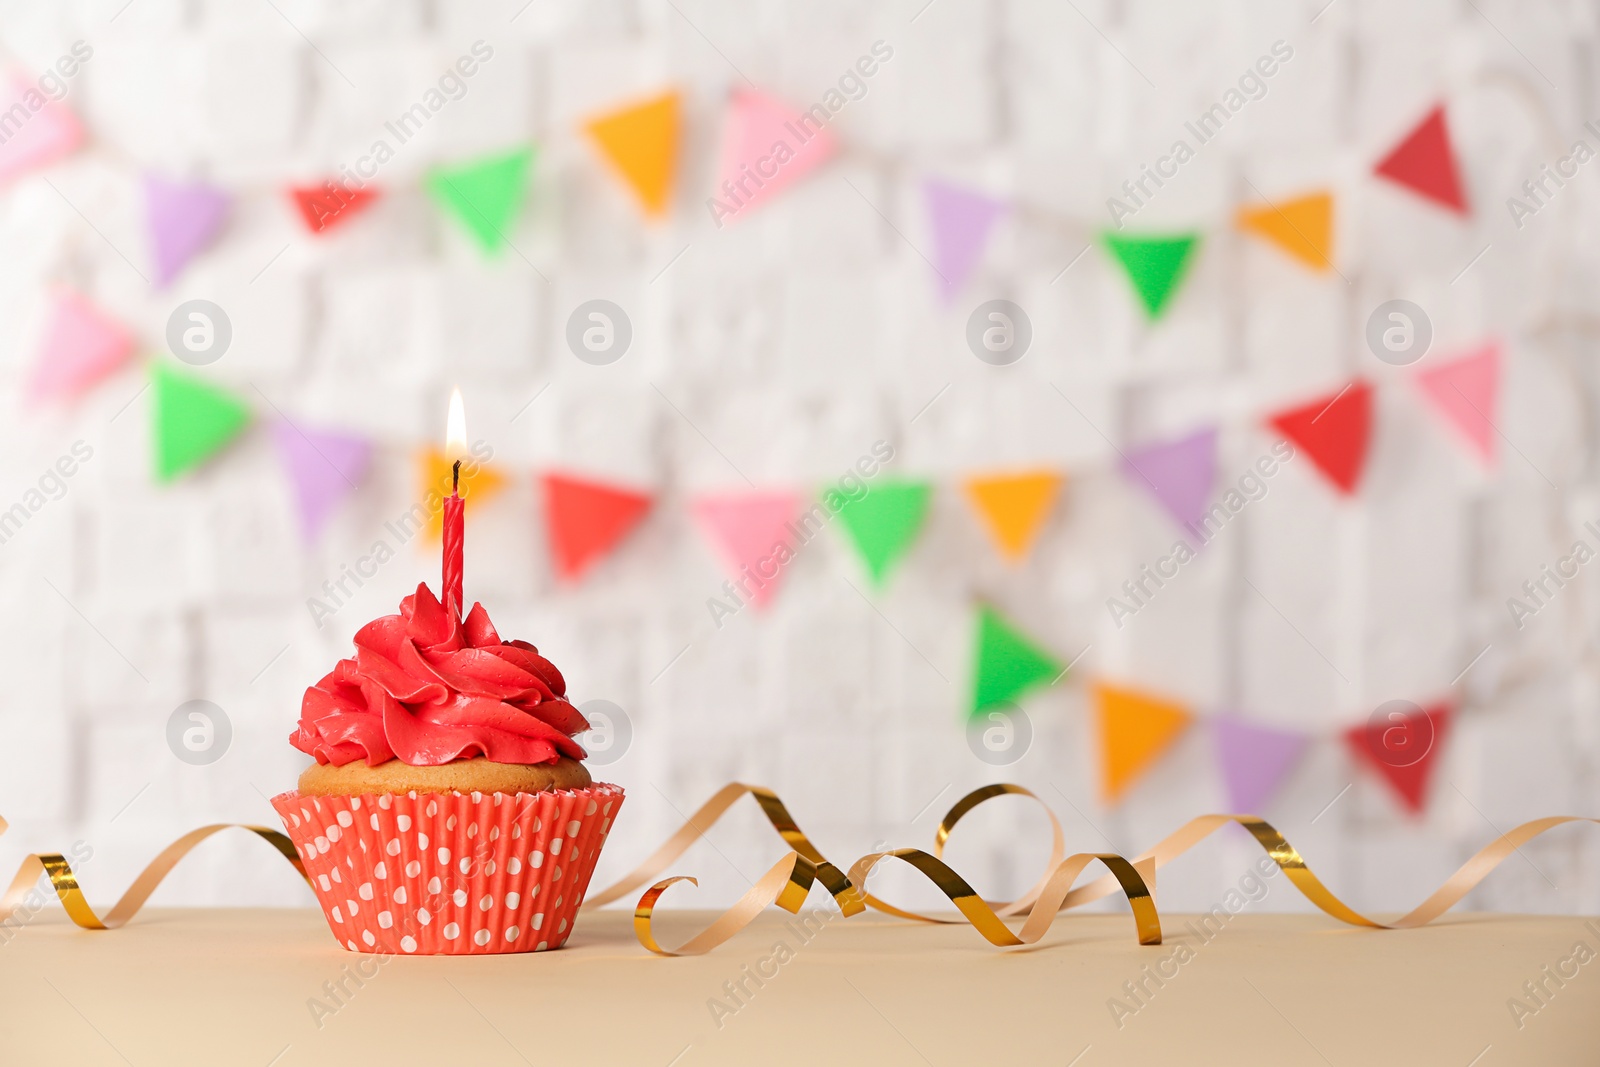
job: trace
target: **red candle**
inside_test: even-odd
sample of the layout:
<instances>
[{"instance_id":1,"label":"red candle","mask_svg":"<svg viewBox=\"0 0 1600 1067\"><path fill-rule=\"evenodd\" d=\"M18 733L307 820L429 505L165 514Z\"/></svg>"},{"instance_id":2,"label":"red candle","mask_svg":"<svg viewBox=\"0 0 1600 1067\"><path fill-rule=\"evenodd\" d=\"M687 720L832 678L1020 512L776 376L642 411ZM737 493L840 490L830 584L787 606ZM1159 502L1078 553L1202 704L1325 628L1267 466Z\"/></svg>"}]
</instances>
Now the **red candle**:
<instances>
[{"instance_id":1,"label":"red candle","mask_svg":"<svg viewBox=\"0 0 1600 1067\"><path fill-rule=\"evenodd\" d=\"M452 494L444 501L442 526L443 540L442 597L446 609L459 619L464 613L463 590L464 536L464 503L459 493L460 459L456 459L452 468ZM458 456L467 450L463 406L460 390L456 389L451 396L447 424L447 449Z\"/></svg>"},{"instance_id":2,"label":"red candle","mask_svg":"<svg viewBox=\"0 0 1600 1067\"><path fill-rule=\"evenodd\" d=\"M463 614L464 511L464 503L458 492L459 460L453 468L453 492L444 502L443 519L443 566L442 585L445 608L459 619Z\"/></svg>"}]
</instances>

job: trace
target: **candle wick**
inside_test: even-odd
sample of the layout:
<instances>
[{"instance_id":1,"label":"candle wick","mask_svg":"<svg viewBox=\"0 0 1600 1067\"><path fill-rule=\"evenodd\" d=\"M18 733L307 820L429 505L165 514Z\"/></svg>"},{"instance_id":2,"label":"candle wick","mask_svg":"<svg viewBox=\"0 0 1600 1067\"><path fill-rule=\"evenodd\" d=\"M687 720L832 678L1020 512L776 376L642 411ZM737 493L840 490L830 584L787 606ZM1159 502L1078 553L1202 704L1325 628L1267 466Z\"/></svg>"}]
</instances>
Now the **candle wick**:
<instances>
[{"instance_id":1,"label":"candle wick","mask_svg":"<svg viewBox=\"0 0 1600 1067\"><path fill-rule=\"evenodd\" d=\"M452 490L453 494L458 494L459 488L459 480L461 461L457 460L453 463L452 484Z\"/></svg>"}]
</instances>

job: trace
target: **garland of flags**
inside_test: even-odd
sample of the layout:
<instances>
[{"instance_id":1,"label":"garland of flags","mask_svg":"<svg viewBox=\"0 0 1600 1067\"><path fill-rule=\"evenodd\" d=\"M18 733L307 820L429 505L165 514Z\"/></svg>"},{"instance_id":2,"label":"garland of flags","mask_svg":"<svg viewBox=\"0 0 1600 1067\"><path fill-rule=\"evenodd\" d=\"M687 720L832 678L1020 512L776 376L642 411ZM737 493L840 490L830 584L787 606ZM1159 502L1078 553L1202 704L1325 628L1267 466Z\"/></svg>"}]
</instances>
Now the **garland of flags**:
<instances>
[{"instance_id":1,"label":"garland of flags","mask_svg":"<svg viewBox=\"0 0 1600 1067\"><path fill-rule=\"evenodd\" d=\"M707 205L718 228L768 201L840 153L836 137L763 92L741 89L730 94L719 184ZM772 487L698 496L688 508L715 553L758 610L777 594L781 565L809 495ZM149 363L153 477L163 483L185 476L224 450L253 420L251 405L221 386L157 358ZM538 474L552 567L563 580L579 581L626 540L655 503L647 488L614 484L569 470ZM659 221L671 211L683 124L679 92L668 91L593 117L582 128L591 146L646 218ZM422 184L442 214L488 257L506 249L538 158L535 145L516 145L503 151L435 167ZM34 400L72 400L133 359L138 346L132 334L80 292L56 292L28 387ZM1091 687L1105 801L1117 802L1193 724L1196 712L1181 701L1099 681ZM1326 394L1266 415L1263 422L1297 447L1336 492L1352 496L1358 489L1373 428L1373 386L1358 379ZM311 428L277 419L269 430L293 489L303 536L310 543L371 468L372 442L333 428ZM873 587L889 584L927 519L934 486L926 480L882 476L863 495L826 497ZM208 183L149 173L142 181L155 287L167 286L226 232L232 197ZM1144 442L1123 454L1121 472L1184 529L1197 531L1215 505L1217 428L1209 425L1170 440ZM1490 340L1456 356L1433 360L1413 378L1418 394L1479 461L1494 464L1501 347ZM930 226L936 294L944 306L954 303L982 261L993 228L1013 206L987 193L929 177L920 186ZM980 473L960 488L999 556L1020 566L1063 492L1064 471L1037 469ZM1056 657L985 604L977 610L971 717L980 718L1060 679L1068 670ZM1233 805L1238 811L1259 809L1302 754L1310 738L1220 711L1208 720ZM1143 233L1106 230L1095 241L1125 275L1138 305L1153 324L1169 311L1202 246L1200 232ZM1372 172L1442 209L1468 214L1443 105L1438 105L1375 165ZM1234 224L1314 273L1333 270L1334 197L1315 189L1291 200L1239 208ZM50 101L0 147L0 185L61 159L82 144L83 129L65 104ZM311 234L352 226L383 190L331 180L284 190ZM1421 810L1437 745L1407 767L1393 767L1366 726L1342 735L1357 760L1383 778L1409 810ZM463 471L462 491L487 500L506 484L506 474L480 463ZM449 459L430 449L418 455L419 479L426 489L448 484ZM1453 706L1442 700L1417 713L1435 741L1449 728Z\"/></svg>"}]
</instances>

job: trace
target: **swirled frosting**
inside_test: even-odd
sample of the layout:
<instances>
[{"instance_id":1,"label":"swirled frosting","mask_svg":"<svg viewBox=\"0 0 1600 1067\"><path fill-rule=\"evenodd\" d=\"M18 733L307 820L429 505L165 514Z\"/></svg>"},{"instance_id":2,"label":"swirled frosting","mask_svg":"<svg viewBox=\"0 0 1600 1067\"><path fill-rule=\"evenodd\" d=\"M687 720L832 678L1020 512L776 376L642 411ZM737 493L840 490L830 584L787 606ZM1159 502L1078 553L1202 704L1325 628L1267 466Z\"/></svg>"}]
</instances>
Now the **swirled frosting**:
<instances>
[{"instance_id":1,"label":"swirled frosting","mask_svg":"<svg viewBox=\"0 0 1600 1067\"><path fill-rule=\"evenodd\" d=\"M435 766L479 756L498 763L533 764L553 762L563 755L582 759L586 754L572 736L589 728L581 713L565 699L565 683L561 673L528 642L501 640L480 603L462 621L444 608L425 583L401 601L400 613L373 620L355 634L356 656L344 660L304 694L300 721L290 744L322 762L339 766L362 758L371 766L396 758L412 766Z\"/></svg>"}]
</instances>

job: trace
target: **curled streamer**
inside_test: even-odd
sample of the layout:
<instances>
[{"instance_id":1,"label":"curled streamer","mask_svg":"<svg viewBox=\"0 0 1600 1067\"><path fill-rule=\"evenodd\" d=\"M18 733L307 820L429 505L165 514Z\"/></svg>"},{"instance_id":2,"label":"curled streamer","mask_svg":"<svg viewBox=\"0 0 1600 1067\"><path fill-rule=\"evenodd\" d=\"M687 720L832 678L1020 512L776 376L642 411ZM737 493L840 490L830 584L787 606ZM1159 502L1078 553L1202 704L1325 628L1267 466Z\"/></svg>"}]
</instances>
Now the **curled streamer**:
<instances>
[{"instance_id":1,"label":"curled streamer","mask_svg":"<svg viewBox=\"0 0 1600 1067\"><path fill-rule=\"evenodd\" d=\"M1192 819L1132 861L1114 853L1066 855L1062 827L1053 812L1027 788L1002 782L963 795L938 823L932 853L907 847L862 856L845 872L829 860L802 831L779 797L764 787L732 782L711 797L641 865L612 885L590 897L583 907L596 908L648 886L635 907L635 932L643 947L662 956L695 955L711 951L746 927L769 904L797 913L813 885L820 882L846 917L871 909L913 921L968 924L993 945L1011 947L1035 943L1045 935L1059 913L1121 891L1130 903L1140 944L1161 943L1160 918L1151 892L1159 869L1203 842L1224 825L1237 824L1247 830L1301 894L1329 916L1347 924L1379 929L1406 929L1424 926L1452 907L1519 848L1552 828L1571 822L1600 823L1600 819L1571 816L1546 817L1521 824L1483 847L1415 909L1386 924L1353 910L1326 887L1282 834L1263 819L1248 815L1205 815ZM710 925L675 949L664 948L655 938L651 924L658 900L671 885L693 879L681 875L655 880L746 794L754 797L771 826L791 849ZM1042 806L1051 825L1052 849L1041 876L1025 894L1010 902L987 902L943 860L944 849L957 822L983 802L1005 795L1028 797ZM12 914L44 874L69 917L79 928L113 930L129 921L179 862L201 842L224 829L248 830L274 847L304 879L305 869L291 841L280 831L247 824L215 824L195 829L164 848L102 918L87 904L70 865L59 852L27 855L0 900L0 921ZM926 877L955 906L957 914L933 915L902 909L864 891L867 876L888 858L905 863ZM1073 888L1082 871L1097 861L1110 872L1095 881ZM1014 933L1004 920L1023 916L1022 927ZM9 827L0 817L0 835Z\"/></svg>"},{"instance_id":2,"label":"curled streamer","mask_svg":"<svg viewBox=\"0 0 1600 1067\"><path fill-rule=\"evenodd\" d=\"M176 865L198 844L218 832L233 828L243 829L255 834L275 847L305 879L304 866L291 841L281 832L262 827L242 824L214 824L193 830L166 847L138 876L102 919L86 902L73 871L64 856L58 853L30 854L24 858L0 902L0 921L14 913L42 874L47 875L53 889L70 919L79 927L96 930L116 929L131 919ZM8 823L0 817L0 835L8 829Z\"/></svg>"},{"instance_id":3,"label":"curled streamer","mask_svg":"<svg viewBox=\"0 0 1600 1067\"><path fill-rule=\"evenodd\" d=\"M910 848L870 854L855 861L842 887L824 882L847 917L867 907L915 921L970 924L993 945L1009 947L1034 943L1044 935L1060 912L1089 903L1122 890L1132 908L1141 945L1161 943L1159 916L1150 891L1157 871L1230 823L1245 828L1304 897L1325 913L1346 924L1377 929L1408 929L1424 926L1456 904L1517 849L1548 830L1570 822L1600 823L1600 819L1571 816L1546 817L1519 825L1480 849L1423 903L1391 923L1383 923L1356 912L1328 889L1278 830L1257 816L1212 814L1195 817L1132 861L1114 853L1065 855L1060 822L1035 794L1020 786L1002 783L983 787L962 797L945 815L936 830L933 854ZM761 787L733 783L719 791L646 861L584 906L596 906L626 894L662 872L747 792L756 797L769 821L794 851L780 861L712 925L675 950L662 949L650 930L655 904L667 887L686 878L674 877L651 884L634 911L638 939L650 951L665 955L690 955L710 951L744 928L770 903L797 912L822 867L837 871L805 836L776 795ZM1002 795L1026 796L1040 803L1051 822L1052 850L1043 875L1026 894L1009 903L986 903L941 858L955 824L978 805ZM959 916L928 915L901 909L863 891L866 876L886 856L904 861L928 878L957 908ZM1088 885L1072 887L1080 872L1097 859L1112 872ZM1021 930L1013 933L1003 919L1026 914Z\"/></svg>"}]
</instances>

